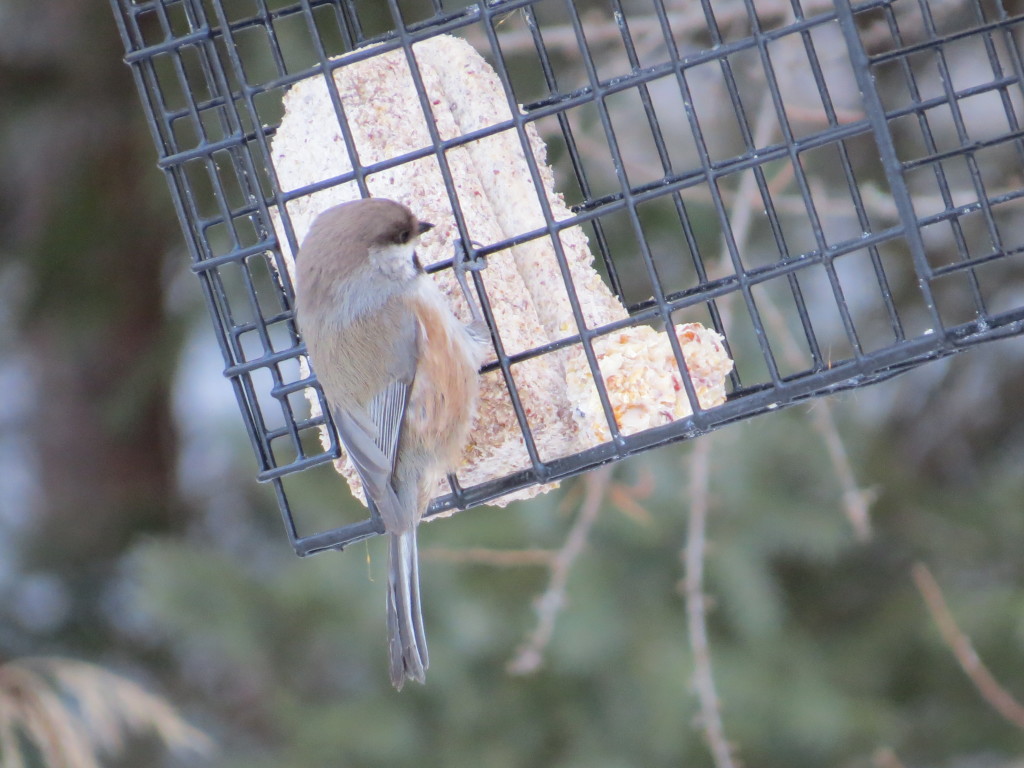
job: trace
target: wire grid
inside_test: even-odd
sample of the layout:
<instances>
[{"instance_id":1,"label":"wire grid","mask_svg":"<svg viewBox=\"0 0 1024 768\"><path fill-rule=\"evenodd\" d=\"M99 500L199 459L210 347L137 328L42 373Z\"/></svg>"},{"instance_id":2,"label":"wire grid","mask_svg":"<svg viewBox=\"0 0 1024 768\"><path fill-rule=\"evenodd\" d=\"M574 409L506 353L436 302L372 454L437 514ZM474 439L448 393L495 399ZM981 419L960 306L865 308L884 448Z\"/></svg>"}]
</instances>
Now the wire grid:
<instances>
[{"instance_id":1,"label":"wire grid","mask_svg":"<svg viewBox=\"0 0 1024 768\"><path fill-rule=\"evenodd\" d=\"M999 2L702 0L699 4L651 0L420 2L336 0L111 0L131 65L222 351L259 466L259 479L273 484L291 542L300 555L345 545L383 531L375 518L309 532L297 523L285 482L338 456L336 441L323 450L315 436L323 420L309 417L301 393L316 383L299 377L297 360L305 351L295 329L290 286L279 286L266 258L282 264L269 212L275 208L287 223L285 204L313 188L281 192L270 161L269 143L281 116L281 97L292 83L328 71L331 58L375 42L386 52L441 33L463 35L494 66L505 86L517 130L532 121L546 140L560 187L576 216L568 222L547 220L548 235L574 223L583 226L610 285L638 324L700 320L720 331L735 362L727 403L661 427L623 436L610 418L611 441L580 453L544 463L528 443L533 464L522 472L435 498L429 513L478 504L517 489L561 479L607 462L819 395L872 383L986 340L1021 334L1023 318L1024 179L1024 73L1020 40L1024 18ZM552 352L550 345L493 364L505 373L521 425L529 424L508 371L520 360ZM513 238L477 249L480 256L502 251L517 241ZM379 170L357 167L334 184ZM606 329L583 329L584 346Z\"/></svg>"}]
</instances>

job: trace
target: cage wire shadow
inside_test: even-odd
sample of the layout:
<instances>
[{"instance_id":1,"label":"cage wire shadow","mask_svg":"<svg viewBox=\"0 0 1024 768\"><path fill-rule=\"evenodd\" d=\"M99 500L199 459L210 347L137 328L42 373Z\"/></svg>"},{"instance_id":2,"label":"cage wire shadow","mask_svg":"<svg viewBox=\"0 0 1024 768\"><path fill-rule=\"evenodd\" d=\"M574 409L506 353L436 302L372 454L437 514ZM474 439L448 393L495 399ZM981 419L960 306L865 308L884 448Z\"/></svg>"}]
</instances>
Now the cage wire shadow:
<instances>
[{"instance_id":1,"label":"cage wire shadow","mask_svg":"<svg viewBox=\"0 0 1024 768\"><path fill-rule=\"evenodd\" d=\"M295 329L292 299L267 268L267 255L284 271L270 211L277 210L292 241L285 204L329 184L356 179L365 193L365 167L313 187L282 191L271 168L270 141L280 120L281 95L297 81L327 72L332 58L380 42L363 59L447 32L469 38L502 78L517 128L532 121L550 144L575 216L557 223L546 212L547 233L582 224L612 289L629 309L631 325L698 316L721 333L735 362L726 403L668 424L624 436L610 417L611 441L549 462L540 460L525 432L531 467L466 489L453 481L450 494L434 500L428 514L473 505L824 394L870 384L989 340L1019 335L1024 329L1024 129L1023 17L999 2L725 0L682 4L661 0L422 2L335 0L111 0L133 73L225 361L259 467L258 479L272 484L291 542L300 555L340 547L384 531L374 518L311 533L300 531L284 485L287 477L338 457L336 436L326 449L311 439L323 420L305 416L295 397L316 383L299 377L297 361L305 351ZM606 327L514 355L498 354L521 426L528 424L509 366L582 340L586 349ZM483 256L506 249L529 232L473 250ZM787 342L797 358L779 353Z\"/></svg>"}]
</instances>

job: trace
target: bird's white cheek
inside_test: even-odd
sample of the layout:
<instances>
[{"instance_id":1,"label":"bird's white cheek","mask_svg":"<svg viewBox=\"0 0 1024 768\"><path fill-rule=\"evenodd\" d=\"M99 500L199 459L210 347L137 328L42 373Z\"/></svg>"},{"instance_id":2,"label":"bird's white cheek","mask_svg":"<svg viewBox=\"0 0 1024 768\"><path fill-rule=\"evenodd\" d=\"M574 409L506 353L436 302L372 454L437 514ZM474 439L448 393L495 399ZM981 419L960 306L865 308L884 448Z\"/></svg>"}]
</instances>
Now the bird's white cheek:
<instances>
[{"instance_id":1,"label":"bird's white cheek","mask_svg":"<svg viewBox=\"0 0 1024 768\"><path fill-rule=\"evenodd\" d=\"M395 280L405 281L413 279L419 273L414 262L414 255L415 247L413 243L384 246L371 250L371 259L376 262L381 272L386 276Z\"/></svg>"}]
</instances>

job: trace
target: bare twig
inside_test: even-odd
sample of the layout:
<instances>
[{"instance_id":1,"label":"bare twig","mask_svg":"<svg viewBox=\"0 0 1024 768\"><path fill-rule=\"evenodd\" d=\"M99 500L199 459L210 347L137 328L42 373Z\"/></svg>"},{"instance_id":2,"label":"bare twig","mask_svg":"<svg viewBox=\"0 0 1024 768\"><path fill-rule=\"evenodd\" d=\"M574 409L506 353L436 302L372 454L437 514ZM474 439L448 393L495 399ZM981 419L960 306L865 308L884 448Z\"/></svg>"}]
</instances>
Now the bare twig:
<instances>
[{"instance_id":1,"label":"bare twig","mask_svg":"<svg viewBox=\"0 0 1024 768\"><path fill-rule=\"evenodd\" d=\"M611 483L608 489L608 498L610 503L632 521L641 525L650 524L652 517L649 511L639 502L649 497L653 491L655 480L653 473L648 469L643 471L642 475L635 484L628 486L621 483Z\"/></svg>"},{"instance_id":2,"label":"bare twig","mask_svg":"<svg viewBox=\"0 0 1024 768\"><path fill-rule=\"evenodd\" d=\"M844 511L859 540L868 540L871 532L869 509L874 497L874 490L860 488L834 419L831 404L822 399L811 412L811 424L823 441L841 487ZM750 170L740 183L732 213L733 232L737 248L743 250L748 240L754 208L750 203L758 195L755 174ZM784 356L796 368L802 367L804 357L790 328L773 302L766 298L758 304L763 317L774 330ZM754 130L754 139L757 146L764 146L773 140L776 122L774 108L770 95L766 93L761 102ZM792 179L784 173L772 183L781 183Z\"/></svg>"},{"instance_id":3,"label":"bare twig","mask_svg":"<svg viewBox=\"0 0 1024 768\"><path fill-rule=\"evenodd\" d=\"M621 32L609 14L589 13L582 16L583 31L589 46L598 46L621 42ZM575 29L570 24L558 25L544 25L542 37L545 49L549 52L560 51L567 55L579 55L580 48ZM523 28L515 28L510 24L498 29L498 38L504 56L527 53L535 56L535 44L531 30ZM629 28L632 35L639 38L656 35L662 38L660 23L655 15L633 17L629 22ZM674 29L696 29L695 25L704 25L704 18L697 8L697 13L689 12L668 15L668 19ZM486 39L475 40L472 31L466 38L479 48L486 45Z\"/></svg>"},{"instance_id":4,"label":"bare twig","mask_svg":"<svg viewBox=\"0 0 1024 768\"><path fill-rule=\"evenodd\" d=\"M905 768L903 763L892 749L887 747L883 747L876 750L872 757L872 762L875 768Z\"/></svg>"},{"instance_id":5,"label":"bare twig","mask_svg":"<svg viewBox=\"0 0 1024 768\"><path fill-rule=\"evenodd\" d=\"M627 488L619 485L614 485L609 488L608 499L612 506L633 522L643 526L651 523L652 517L650 513Z\"/></svg>"},{"instance_id":6,"label":"bare twig","mask_svg":"<svg viewBox=\"0 0 1024 768\"><path fill-rule=\"evenodd\" d=\"M684 570L684 591L690 643L694 659L694 676L693 683L700 707L700 723L717 768L733 768L736 764L724 733L719 700L714 680L707 634L705 597L703 591L703 561L706 544L706 522L709 506L710 451L711 439L710 434L695 442L690 456L689 513L687 539L682 555Z\"/></svg>"},{"instance_id":7,"label":"bare twig","mask_svg":"<svg viewBox=\"0 0 1024 768\"><path fill-rule=\"evenodd\" d=\"M857 482L853 467L835 421L832 405L827 399L821 399L807 410L813 427L823 442L832 465L834 474L840 485L844 512L859 540L865 541L871 538L870 507L878 494L874 488L861 488ZM770 300L760 303L761 312L768 324L774 331L784 357L794 368L802 367L804 357L792 333L777 307Z\"/></svg>"},{"instance_id":8,"label":"bare twig","mask_svg":"<svg viewBox=\"0 0 1024 768\"><path fill-rule=\"evenodd\" d=\"M811 423L824 443L833 468L834 474L842 490L842 502L845 514L851 525L857 538L862 541L870 540L872 534L870 508L877 497L877 488L861 488L857 482L854 471L834 418L834 413L831 403L826 400L821 400L809 409Z\"/></svg>"},{"instance_id":9,"label":"bare twig","mask_svg":"<svg viewBox=\"0 0 1024 768\"><path fill-rule=\"evenodd\" d=\"M705 597L703 591L703 568L709 498L711 434L695 441L690 457L689 512L687 539L682 554L684 573L684 592L690 643L694 659L694 673L693 684L700 707L700 724L717 768L734 768L735 764L731 748L725 736L717 691L714 680L707 634ZM740 182L730 213L734 243L741 252L746 247L751 228L756 182L753 172L748 172ZM770 136L773 112L772 102L766 94L759 108L754 140L760 146ZM726 297L719 305L721 320L725 328L731 324L733 301ZM719 258L719 269L726 273L732 270L725 232Z\"/></svg>"},{"instance_id":10,"label":"bare twig","mask_svg":"<svg viewBox=\"0 0 1024 768\"><path fill-rule=\"evenodd\" d=\"M741 253L748 248L755 209L763 209L767 202L762 200L757 186L757 178L752 169L745 172L738 186L729 215L734 243L737 250ZM777 121L774 104L769 93L766 89L758 108L753 134L753 142L756 147L766 146L774 138ZM725 270L725 274L730 274L734 269L728 254L730 254L724 242L720 257L720 268Z\"/></svg>"},{"instance_id":11,"label":"bare twig","mask_svg":"<svg viewBox=\"0 0 1024 768\"><path fill-rule=\"evenodd\" d=\"M677 43L706 34L707 24L703 9L699 4L679 3L666 14L666 19ZM587 44L591 47L621 43L622 33L610 13L594 11L583 15L581 20ZM543 29L544 46L549 52L558 51L571 55L579 53L579 43L575 29L569 24L547 24ZM516 28L510 23L498 26L498 38L505 57L517 53L534 53L534 42L530 29ZM640 45L647 39L664 43L662 23L656 15L630 14L625 18L635 45ZM742 2L720 3L716 6L715 19L721 29L749 22L749 11ZM791 11L786 3L775 0L759 0L757 11L760 23L765 26L778 19L791 17ZM831 0L811 0L803 4L805 13L832 10ZM474 31L466 35L479 48L487 41L473 39Z\"/></svg>"},{"instance_id":12,"label":"bare twig","mask_svg":"<svg viewBox=\"0 0 1024 768\"><path fill-rule=\"evenodd\" d=\"M513 550L509 549L469 548L458 549L454 548L431 547L422 551L423 556L429 559L458 564L478 564L496 567L551 566L555 558L555 552L551 550L537 549Z\"/></svg>"},{"instance_id":13,"label":"bare twig","mask_svg":"<svg viewBox=\"0 0 1024 768\"><path fill-rule=\"evenodd\" d=\"M969 638L958 626L933 575L924 563L916 563L912 569L912 576L944 641L953 653L962 668L985 701L1006 720L1017 727L1024 729L1024 707L1007 691L1001 686L978 656Z\"/></svg>"},{"instance_id":14,"label":"bare twig","mask_svg":"<svg viewBox=\"0 0 1024 768\"><path fill-rule=\"evenodd\" d=\"M577 516L563 546L554 557L550 565L551 575L548 587L537 601L538 624L520 648L506 667L511 674L529 674L539 669L543 661L543 654L552 637L556 620L565 604L568 578L573 564L582 551L605 497L614 465L605 465L584 476L585 494Z\"/></svg>"}]
</instances>

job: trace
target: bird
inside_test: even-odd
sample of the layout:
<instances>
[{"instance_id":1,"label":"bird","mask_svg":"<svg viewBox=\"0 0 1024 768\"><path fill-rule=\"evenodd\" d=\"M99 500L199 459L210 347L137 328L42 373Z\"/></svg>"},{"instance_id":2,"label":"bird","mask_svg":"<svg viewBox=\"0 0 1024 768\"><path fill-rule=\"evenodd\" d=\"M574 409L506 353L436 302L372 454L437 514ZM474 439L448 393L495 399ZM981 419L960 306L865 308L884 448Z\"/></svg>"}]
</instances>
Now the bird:
<instances>
[{"instance_id":1,"label":"bird","mask_svg":"<svg viewBox=\"0 0 1024 768\"><path fill-rule=\"evenodd\" d=\"M381 198L369 198L335 205L316 216L295 257L295 302L298 328L342 445L359 474L368 506L378 513L390 542L386 602L390 681L400 691L407 679L423 683L429 660L421 609L416 528L441 478L458 464L475 415L479 375L489 337L480 311L472 300L459 260L455 270L474 320L467 325L456 317L433 279L426 274L416 252L420 236L433 228L401 203Z\"/></svg>"}]
</instances>

